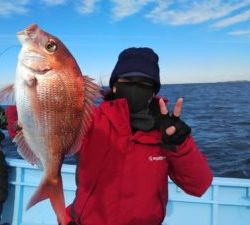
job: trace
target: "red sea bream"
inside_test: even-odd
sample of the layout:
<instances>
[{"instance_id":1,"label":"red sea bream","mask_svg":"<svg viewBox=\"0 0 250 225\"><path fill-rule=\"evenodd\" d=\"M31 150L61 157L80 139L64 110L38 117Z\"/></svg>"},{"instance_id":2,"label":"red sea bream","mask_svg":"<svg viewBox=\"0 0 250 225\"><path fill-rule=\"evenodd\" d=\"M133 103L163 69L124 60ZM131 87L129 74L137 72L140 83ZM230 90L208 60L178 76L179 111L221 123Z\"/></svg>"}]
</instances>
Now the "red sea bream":
<instances>
[{"instance_id":1,"label":"red sea bream","mask_svg":"<svg viewBox=\"0 0 250 225\"><path fill-rule=\"evenodd\" d=\"M37 25L33 24L23 31L17 34L22 46L18 59L18 63L16 71L16 78L14 84L7 87L0 91L0 102L4 100L9 99L13 94L18 113L18 124L22 129L16 136L14 140L18 146L18 150L21 156L32 164L36 164L44 170L44 175L40 184L28 203L27 208L31 207L40 201L49 198L53 208L61 225L65 225L65 205L62 185L61 170L62 163L65 155L70 155L75 153L81 148L81 141L91 121L92 106L94 98L98 95L98 87L88 76L83 76L74 58L62 42L57 38L43 31Z\"/></svg>"}]
</instances>

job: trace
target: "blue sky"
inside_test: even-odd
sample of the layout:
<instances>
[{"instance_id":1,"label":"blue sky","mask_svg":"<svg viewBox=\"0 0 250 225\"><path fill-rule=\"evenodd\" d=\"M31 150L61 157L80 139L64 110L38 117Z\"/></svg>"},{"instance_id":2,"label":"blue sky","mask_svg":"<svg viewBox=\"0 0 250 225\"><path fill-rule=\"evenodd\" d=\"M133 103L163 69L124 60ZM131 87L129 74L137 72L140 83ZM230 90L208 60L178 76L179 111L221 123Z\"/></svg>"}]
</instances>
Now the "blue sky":
<instances>
[{"instance_id":1,"label":"blue sky","mask_svg":"<svg viewBox=\"0 0 250 225\"><path fill-rule=\"evenodd\" d=\"M60 38L69 49L76 59L83 72L93 78L106 84L116 62L119 53L124 49L130 47L151 47L158 53L160 60L161 79L163 83L189 83L243 80L250 80L250 0L230 0L225 1L220 0L124 0L14 0L0 0L0 84L11 83L14 79L18 53L21 49L16 37L16 32L22 30L30 24L35 23L48 32Z\"/></svg>"}]
</instances>

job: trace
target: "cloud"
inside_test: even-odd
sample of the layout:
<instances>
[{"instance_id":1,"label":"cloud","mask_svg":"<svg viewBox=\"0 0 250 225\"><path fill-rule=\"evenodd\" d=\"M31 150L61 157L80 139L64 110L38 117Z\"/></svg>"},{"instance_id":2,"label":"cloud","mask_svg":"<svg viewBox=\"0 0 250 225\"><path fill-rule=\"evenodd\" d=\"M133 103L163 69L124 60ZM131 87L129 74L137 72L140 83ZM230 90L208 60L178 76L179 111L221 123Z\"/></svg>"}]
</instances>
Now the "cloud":
<instances>
[{"instance_id":1,"label":"cloud","mask_svg":"<svg viewBox=\"0 0 250 225\"><path fill-rule=\"evenodd\" d=\"M80 13L85 14L89 14L94 12L96 4L99 0L81 0L81 1L77 9Z\"/></svg>"},{"instance_id":2,"label":"cloud","mask_svg":"<svg viewBox=\"0 0 250 225\"><path fill-rule=\"evenodd\" d=\"M102 7L108 2L111 9L112 18L117 21L124 19L129 16L133 15L140 12L142 14L148 19L156 23L160 23L168 25L175 26L198 24L206 22L212 22L211 28L219 29L236 24L250 20L250 11L248 7L250 6L250 0L243 0L239 1L235 0L228 1L224 0L111 0L107 1L97 0L40 0L39 2L48 7L59 6L67 3L72 4L77 4L76 10L82 14L92 14L96 9L97 3L102 1ZM33 1L29 0L0 0L0 16L8 16L18 14L25 14L31 10L29 4Z\"/></svg>"},{"instance_id":3,"label":"cloud","mask_svg":"<svg viewBox=\"0 0 250 225\"><path fill-rule=\"evenodd\" d=\"M68 1L66 0L42 0L42 3L43 1L46 5L51 6L62 5L66 3Z\"/></svg>"},{"instance_id":4,"label":"cloud","mask_svg":"<svg viewBox=\"0 0 250 225\"><path fill-rule=\"evenodd\" d=\"M248 30L237 30L229 32L228 34L234 36L250 36L250 29Z\"/></svg>"},{"instance_id":5,"label":"cloud","mask_svg":"<svg viewBox=\"0 0 250 225\"><path fill-rule=\"evenodd\" d=\"M198 1L192 0L182 0L170 1L158 0L157 6L149 13L145 16L153 21L171 25L176 25L174 26L180 25L197 24L205 22L211 20L219 19L224 17L230 14L235 11L247 6L250 5L250 0L245 0L233 3L231 2L219 0L202 0Z\"/></svg>"},{"instance_id":6,"label":"cloud","mask_svg":"<svg viewBox=\"0 0 250 225\"><path fill-rule=\"evenodd\" d=\"M222 28L232 25L236 24L250 20L250 10L248 10L246 11L231 17L227 18L224 19L219 21L212 26L214 28Z\"/></svg>"},{"instance_id":7,"label":"cloud","mask_svg":"<svg viewBox=\"0 0 250 225\"><path fill-rule=\"evenodd\" d=\"M138 12L145 6L149 3L154 2L156 1L152 0L122 0L124 1L118 0L111 0L111 1L114 5L112 12L113 18L117 20L120 20L128 16L130 16L137 13Z\"/></svg>"},{"instance_id":8,"label":"cloud","mask_svg":"<svg viewBox=\"0 0 250 225\"><path fill-rule=\"evenodd\" d=\"M8 1L0 0L0 16L9 16L13 14L25 14L29 11L27 7L25 6L28 4L29 0L19 0L21 1L10 0Z\"/></svg>"}]
</instances>

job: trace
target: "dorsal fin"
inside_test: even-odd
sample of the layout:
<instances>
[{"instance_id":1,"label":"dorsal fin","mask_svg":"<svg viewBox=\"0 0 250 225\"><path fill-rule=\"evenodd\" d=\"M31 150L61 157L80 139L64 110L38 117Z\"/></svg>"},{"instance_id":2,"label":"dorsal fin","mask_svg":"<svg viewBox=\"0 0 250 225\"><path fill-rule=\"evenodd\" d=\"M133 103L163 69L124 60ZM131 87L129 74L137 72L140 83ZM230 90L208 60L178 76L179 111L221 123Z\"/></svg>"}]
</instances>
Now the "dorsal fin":
<instances>
[{"instance_id":1,"label":"dorsal fin","mask_svg":"<svg viewBox=\"0 0 250 225\"><path fill-rule=\"evenodd\" d=\"M100 97L100 87L92 81L94 80L92 79L87 76L83 76L84 82L84 100L83 105L84 109L82 122L80 131L77 139L73 146L66 152L66 155L70 155L74 154L79 151L82 143L82 138L87 132L90 127L93 117L92 118L94 101L97 97Z\"/></svg>"}]
</instances>

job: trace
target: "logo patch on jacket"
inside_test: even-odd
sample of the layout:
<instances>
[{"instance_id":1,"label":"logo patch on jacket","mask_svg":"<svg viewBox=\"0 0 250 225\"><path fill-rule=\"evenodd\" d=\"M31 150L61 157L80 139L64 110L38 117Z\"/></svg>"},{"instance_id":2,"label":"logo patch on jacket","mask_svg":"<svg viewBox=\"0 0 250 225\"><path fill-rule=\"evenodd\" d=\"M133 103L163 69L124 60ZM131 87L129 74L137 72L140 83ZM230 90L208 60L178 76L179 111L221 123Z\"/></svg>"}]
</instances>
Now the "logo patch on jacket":
<instances>
[{"instance_id":1,"label":"logo patch on jacket","mask_svg":"<svg viewBox=\"0 0 250 225\"><path fill-rule=\"evenodd\" d=\"M148 159L150 161L161 161L166 159L166 156L149 156Z\"/></svg>"}]
</instances>

